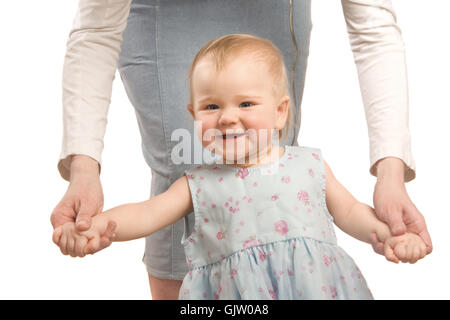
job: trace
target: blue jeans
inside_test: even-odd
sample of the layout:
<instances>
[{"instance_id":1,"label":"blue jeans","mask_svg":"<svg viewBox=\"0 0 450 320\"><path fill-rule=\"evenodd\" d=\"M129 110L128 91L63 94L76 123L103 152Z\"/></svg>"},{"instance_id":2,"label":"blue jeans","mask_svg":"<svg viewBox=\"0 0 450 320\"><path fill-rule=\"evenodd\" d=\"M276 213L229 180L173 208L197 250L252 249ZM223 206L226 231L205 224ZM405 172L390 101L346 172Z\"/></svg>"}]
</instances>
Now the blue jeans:
<instances>
[{"instance_id":1,"label":"blue jeans","mask_svg":"<svg viewBox=\"0 0 450 320\"><path fill-rule=\"evenodd\" d=\"M119 72L128 96L135 109L137 120L142 138L142 149L145 160L152 170L151 197L163 192L193 164L174 164L170 157L172 148L180 142L171 140L171 133L180 127L188 130L194 138L194 121L186 108L189 97L189 88L187 80L187 72L191 62L198 50L210 40L226 34L235 33L250 33L270 40L281 50L291 81L292 120L285 144L296 145L300 126L300 108L306 70L311 28L311 0L292 0L292 10L290 6L290 0L133 0L124 36L119 63ZM180 221L147 237L145 252L143 260L149 273L156 278L182 280L188 269L181 241L184 230L184 221ZM187 218L188 224L192 230L194 214L189 214Z\"/></svg>"}]
</instances>

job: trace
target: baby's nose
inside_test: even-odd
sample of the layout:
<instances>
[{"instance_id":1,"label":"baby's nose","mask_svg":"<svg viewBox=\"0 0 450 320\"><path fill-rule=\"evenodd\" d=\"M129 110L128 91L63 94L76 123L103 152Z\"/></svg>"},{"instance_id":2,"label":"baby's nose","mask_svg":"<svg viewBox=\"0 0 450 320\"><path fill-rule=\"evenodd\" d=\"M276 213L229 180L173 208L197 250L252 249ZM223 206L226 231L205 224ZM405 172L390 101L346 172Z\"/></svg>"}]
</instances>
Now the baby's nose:
<instances>
[{"instance_id":1,"label":"baby's nose","mask_svg":"<svg viewBox=\"0 0 450 320\"><path fill-rule=\"evenodd\" d=\"M233 124L239 122L239 110L235 110L235 108L225 108L222 112L219 119L219 124L222 125L226 125Z\"/></svg>"}]
</instances>

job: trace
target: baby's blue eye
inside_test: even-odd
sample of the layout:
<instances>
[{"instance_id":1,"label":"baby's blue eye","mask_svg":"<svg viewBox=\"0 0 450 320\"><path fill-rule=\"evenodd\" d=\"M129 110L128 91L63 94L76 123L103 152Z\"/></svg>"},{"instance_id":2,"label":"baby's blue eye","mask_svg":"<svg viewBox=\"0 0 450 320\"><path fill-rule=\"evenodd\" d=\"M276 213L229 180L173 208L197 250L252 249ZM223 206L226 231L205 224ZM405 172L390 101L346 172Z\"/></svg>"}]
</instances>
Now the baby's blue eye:
<instances>
[{"instance_id":1,"label":"baby's blue eye","mask_svg":"<svg viewBox=\"0 0 450 320\"><path fill-rule=\"evenodd\" d=\"M246 108L244 107L249 107L253 104L252 103L248 102L242 102L240 106Z\"/></svg>"},{"instance_id":2,"label":"baby's blue eye","mask_svg":"<svg viewBox=\"0 0 450 320\"><path fill-rule=\"evenodd\" d=\"M206 108L206 109L210 110L214 110L219 108L218 106L214 104L209 104L211 105L207 105Z\"/></svg>"}]
</instances>

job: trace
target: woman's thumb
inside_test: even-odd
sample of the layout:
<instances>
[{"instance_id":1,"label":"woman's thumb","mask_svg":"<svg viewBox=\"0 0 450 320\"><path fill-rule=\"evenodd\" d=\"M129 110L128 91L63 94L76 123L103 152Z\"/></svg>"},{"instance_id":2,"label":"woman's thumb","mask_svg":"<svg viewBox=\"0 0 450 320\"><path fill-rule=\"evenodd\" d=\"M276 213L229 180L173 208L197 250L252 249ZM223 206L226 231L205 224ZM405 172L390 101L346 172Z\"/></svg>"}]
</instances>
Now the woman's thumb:
<instances>
[{"instance_id":1,"label":"woman's thumb","mask_svg":"<svg viewBox=\"0 0 450 320\"><path fill-rule=\"evenodd\" d=\"M407 229L405 224L403 220L403 216L401 211L393 211L388 213L387 220L390 230L393 235L393 236L397 236L401 235L405 233Z\"/></svg>"},{"instance_id":2,"label":"woman's thumb","mask_svg":"<svg viewBox=\"0 0 450 320\"><path fill-rule=\"evenodd\" d=\"M89 229L91 225L91 217L95 214L96 210L91 206L86 205L82 203L77 214L76 221L76 227L77 231L85 231Z\"/></svg>"}]
</instances>

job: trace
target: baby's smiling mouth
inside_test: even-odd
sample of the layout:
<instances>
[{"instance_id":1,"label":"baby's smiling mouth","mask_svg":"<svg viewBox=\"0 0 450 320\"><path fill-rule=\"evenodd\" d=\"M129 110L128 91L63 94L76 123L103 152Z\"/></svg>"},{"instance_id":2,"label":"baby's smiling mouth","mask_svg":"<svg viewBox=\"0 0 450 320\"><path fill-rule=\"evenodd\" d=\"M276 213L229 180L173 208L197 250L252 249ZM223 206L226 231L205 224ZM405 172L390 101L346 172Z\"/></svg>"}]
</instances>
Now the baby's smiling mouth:
<instances>
[{"instance_id":1,"label":"baby's smiling mouth","mask_svg":"<svg viewBox=\"0 0 450 320\"><path fill-rule=\"evenodd\" d=\"M226 133L228 134L218 135L218 138L225 139L223 140L232 139L236 139L242 136L246 136L248 134L246 133Z\"/></svg>"}]
</instances>

